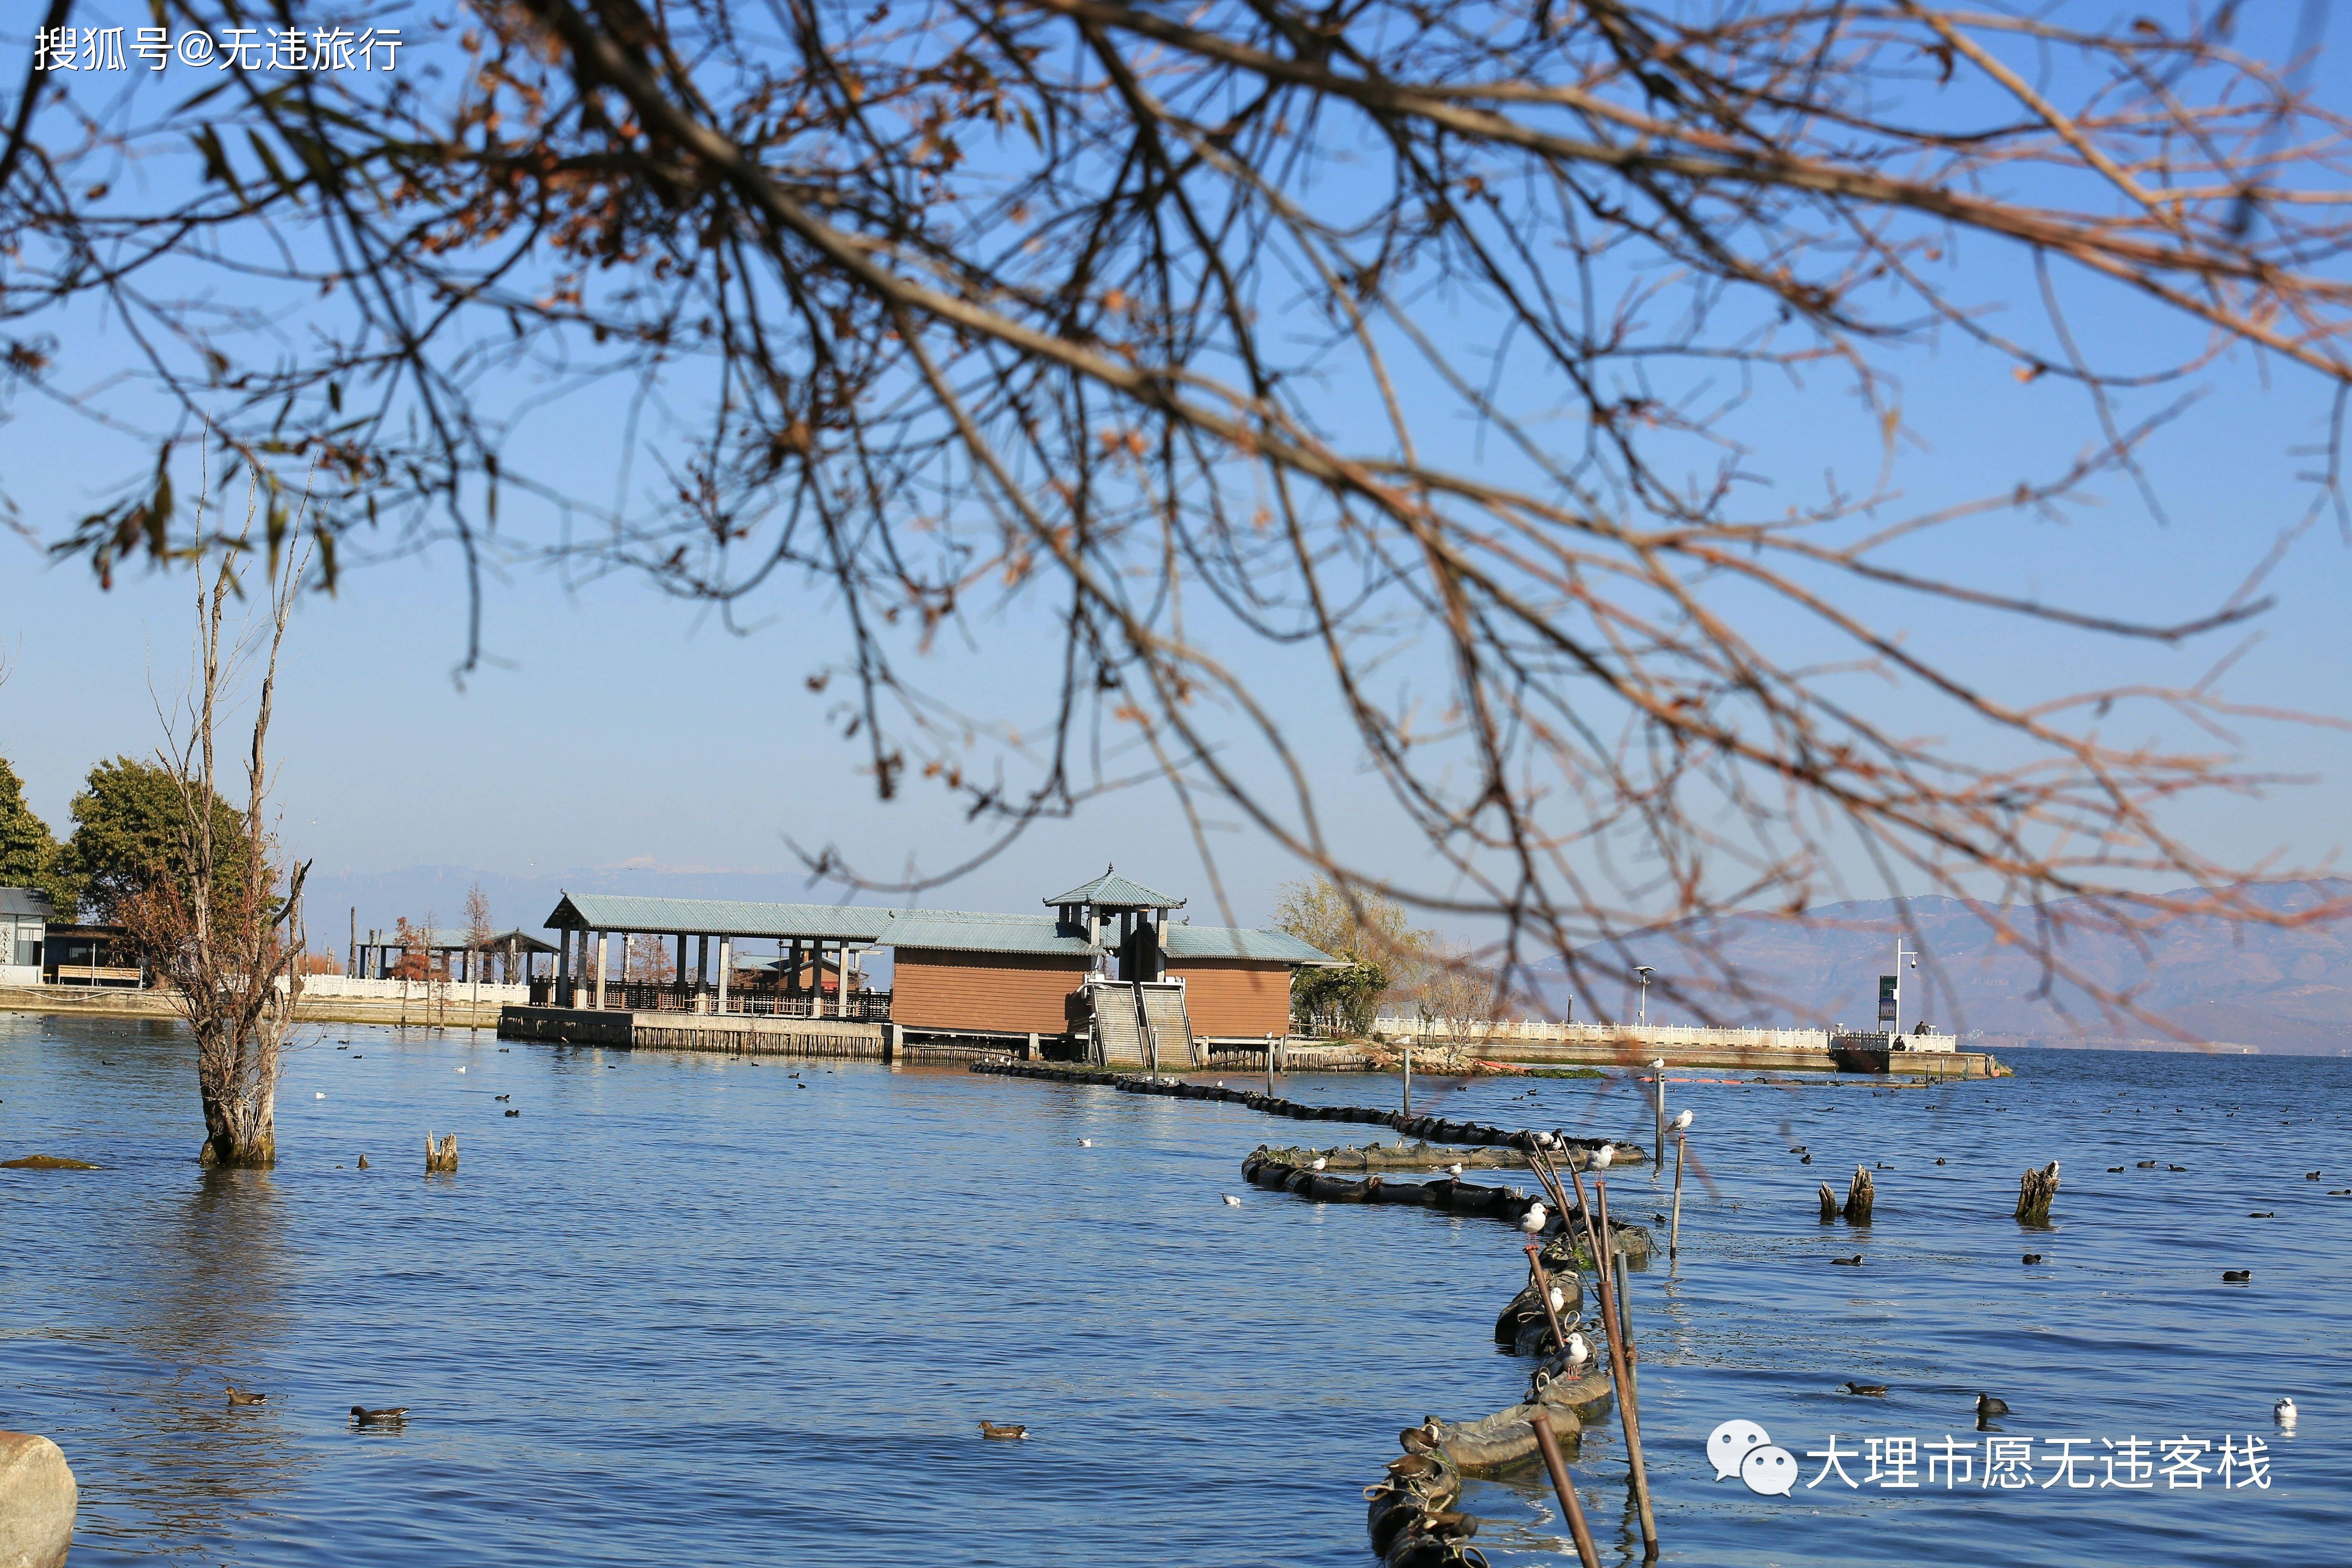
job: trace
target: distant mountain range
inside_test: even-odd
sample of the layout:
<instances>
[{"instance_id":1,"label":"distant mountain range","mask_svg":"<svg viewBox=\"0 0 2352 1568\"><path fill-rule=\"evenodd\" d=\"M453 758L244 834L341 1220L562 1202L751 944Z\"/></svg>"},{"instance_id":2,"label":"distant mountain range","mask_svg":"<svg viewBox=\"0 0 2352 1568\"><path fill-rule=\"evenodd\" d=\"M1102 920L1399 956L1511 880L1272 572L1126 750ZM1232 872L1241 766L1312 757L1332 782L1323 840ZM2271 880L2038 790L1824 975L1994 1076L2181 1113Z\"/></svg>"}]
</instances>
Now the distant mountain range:
<instances>
[{"instance_id":1,"label":"distant mountain range","mask_svg":"<svg viewBox=\"0 0 2352 1568\"><path fill-rule=\"evenodd\" d=\"M1662 931L1628 942L1635 961L1654 966L1649 1008L1651 1022L1713 1022L1769 1025L1838 1023L1873 1027L1879 975L1892 973L1898 933L1926 953L1906 976L1905 1027L1925 1016L1933 1026L1974 1036L1980 1049L2019 1046L2249 1049L2263 1053L2352 1054L2352 920L2327 918L2282 927L2200 917L2156 920L2132 931L2074 900L2008 911L2008 924L2026 936L2023 944L2001 942L1981 905L1948 898L1843 902L1797 915L1745 914ZM2326 879L2263 885L2250 891L2262 907L2288 915L2352 903L2352 879ZM2036 950L2044 941L2060 961L2089 984L2124 994L2186 1041L2145 1020L2102 1008L2082 986L2049 975ZM1638 1003L1628 994L1617 1016L1632 1018Z\"/></svg>"}]
</instances>

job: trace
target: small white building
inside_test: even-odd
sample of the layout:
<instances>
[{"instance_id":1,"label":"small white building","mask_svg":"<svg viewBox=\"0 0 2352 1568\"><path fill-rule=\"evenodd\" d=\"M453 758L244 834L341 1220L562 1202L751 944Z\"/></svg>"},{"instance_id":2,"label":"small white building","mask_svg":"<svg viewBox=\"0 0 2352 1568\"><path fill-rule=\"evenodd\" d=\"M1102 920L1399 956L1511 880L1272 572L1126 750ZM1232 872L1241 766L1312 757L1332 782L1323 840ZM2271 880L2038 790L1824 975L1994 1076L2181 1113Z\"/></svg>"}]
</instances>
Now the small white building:
<instances>
[{"instance_id":1,"label":"small white building","mask_svg":"<svg viewBox=\"0 0 2352 1568\"><path fill-rule=\"evenodd\" d=\"M47 926L58 918L55 909L46 895L30 888L0 887L0 985L36 985L40 984Z\"/></svg>"}]
</instances>

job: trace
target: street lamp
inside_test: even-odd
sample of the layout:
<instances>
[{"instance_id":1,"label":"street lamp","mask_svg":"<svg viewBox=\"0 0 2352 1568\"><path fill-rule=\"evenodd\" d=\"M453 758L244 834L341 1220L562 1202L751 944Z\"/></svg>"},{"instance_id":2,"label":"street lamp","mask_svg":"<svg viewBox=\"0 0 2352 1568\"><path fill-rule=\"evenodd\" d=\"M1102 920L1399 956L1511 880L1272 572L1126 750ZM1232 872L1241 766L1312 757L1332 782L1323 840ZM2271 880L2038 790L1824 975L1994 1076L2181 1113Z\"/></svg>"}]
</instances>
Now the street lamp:
<instances>
[{"instance_id":1,"label":"street lamp","mask_svg":"<svg viewBox=\"0 0 2352 1568\"><path fill-rule=\"evenodd\" d=\"M1639 1023L1642 1027L1646 1028L1646 993L1648 984L1654 971L1651 965L1637 965L1634 970L1641 986Z\"/></svg>"}]
</instances>

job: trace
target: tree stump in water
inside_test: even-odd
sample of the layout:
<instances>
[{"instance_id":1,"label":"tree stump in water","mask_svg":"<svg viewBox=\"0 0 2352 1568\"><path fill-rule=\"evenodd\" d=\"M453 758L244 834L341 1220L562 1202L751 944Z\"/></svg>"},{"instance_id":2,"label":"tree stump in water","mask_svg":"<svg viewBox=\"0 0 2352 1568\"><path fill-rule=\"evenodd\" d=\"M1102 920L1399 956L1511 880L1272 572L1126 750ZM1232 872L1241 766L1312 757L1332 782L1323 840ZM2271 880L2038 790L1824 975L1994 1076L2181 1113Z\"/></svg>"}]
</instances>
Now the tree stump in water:
<instances>
[{"instance_id":1,"label":"tree stump in water","mask_svg":"<svg viewBox=\"0 0 2352 1568\"><path fill-rule=\"evenodd\" d=\"M2053 1161L2043 1168L2029 1170L2022 1174L2015 1218L2021 1223L2040 1225L2048 1223L2050 1208L2059 1184L2059 1162Z\"/></svg>"},{"instance_id":2,"label":"tree stump in water","mask_svg":"<svg viewBox=\"0 0 2352 1568\"><path fill-rule=\"evenodd\" d=\"M1835 1221L1839 1215L1839 1205L1835 1194L1828 1183L1824 1180L1819 1187L1820 1218L1824 1224Z\"/></svg>"},{"instance_id":3,"label":"tree stump in water","mask_svg":"<svg viewBox=\"0 0 2352 1568\"><path fill-rule=\"evenodd\" d=\"M1867 1167L1857 1166L1843 1206L1843 1216L1849 1224L1866 1225L1871 1223L1874 1194L1873 1180Z\"/></svg>"},{"instance_id":4,"label":"tree stump in water","mask_svg":"<svg viewBox=\"0 0 2352 1568\"><path fill-rule=\"evenodd\" d=\"M457 1140L455 1133L446 1135L437 1145L428 1130L426 1137L426 1173L455 1173L458 1167Z\"/></svg>"}]
</instances>

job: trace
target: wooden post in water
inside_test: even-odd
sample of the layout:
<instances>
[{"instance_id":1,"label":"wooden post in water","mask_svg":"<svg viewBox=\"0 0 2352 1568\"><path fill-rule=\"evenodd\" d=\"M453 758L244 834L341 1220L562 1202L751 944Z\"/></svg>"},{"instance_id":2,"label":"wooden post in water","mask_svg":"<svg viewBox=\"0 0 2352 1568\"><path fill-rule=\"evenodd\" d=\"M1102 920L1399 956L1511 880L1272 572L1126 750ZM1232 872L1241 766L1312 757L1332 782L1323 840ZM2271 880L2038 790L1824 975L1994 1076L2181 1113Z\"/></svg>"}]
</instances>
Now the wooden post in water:
<instances>
[{"instance_id":1,"label":"wooden post in water","mask_svg":"<svg viewBox=\"0 0 2352 1568\"><path fill-rule=\"evenodd\" d=\"M1866 1226L1871 1224L1874 1197L1874 1189L1872 1175L1866 1167L1857 1165L1844 1205L1844 1217L1849 1224Z\"/></svg>"},{"instance_id":2,"label":"wooden post in water","mask_svg":"<svg viewBox=\"0 0 2352 1568\"><path fill-rule=\"evenodd\" d=\"M2059 1163L2053 1160L2046 1167L2027 1170L2021 1178L2020 1194L2014 1217L2022 1224L2046 1225L2059 1181Z\"/></svg>"},{"instance_id":3,"label":"wooden post in water","mask_svg":"<svg viewBox=\"0 0 2352 1568\"><path fill-rule=\"evenodd\" d=\"M1582 1568L1600 1568L1597 1550L1564 1464L1548 1414L1538 1406L1530 1415L1529 1423L1575 1542Z\"/></svg>"},{"instance_id":4,"label":"wooden post in water","mask_svg":"<svg viewBox=\"0 0 2352 1568\"><path fill-rule=\"evenodd\" d=\"M1839 1217L1839 1202L1828 1182L1824 1181L1820 1184L1819 1190L1820 1218L1822 1223L1832 1223Z\"/></svg>"},{"instance_id":5,"label":"wooden post in water","mask_svg":"<svg viewBox=\"0 0 2352 1568\"><path fill-rule=\"evenodd\" d=\"M1402 1048L1402 1115L1411 1117L1412 1057L1412 1046L1408 1042Z\"/></svg>"}]
</instances>

